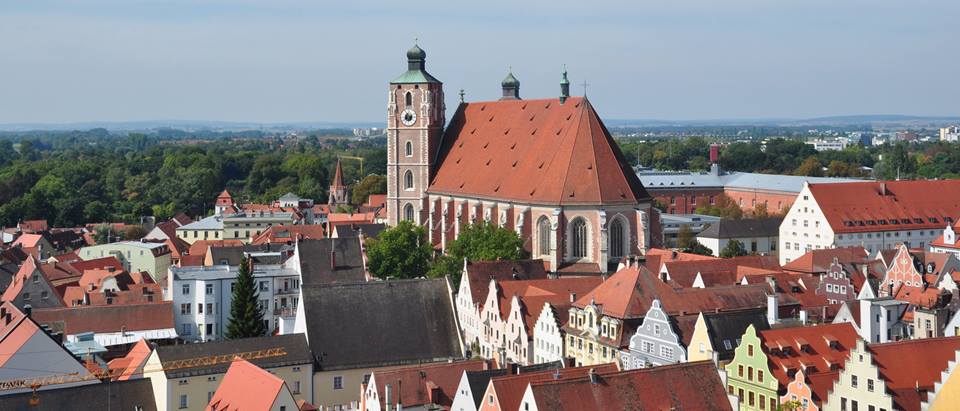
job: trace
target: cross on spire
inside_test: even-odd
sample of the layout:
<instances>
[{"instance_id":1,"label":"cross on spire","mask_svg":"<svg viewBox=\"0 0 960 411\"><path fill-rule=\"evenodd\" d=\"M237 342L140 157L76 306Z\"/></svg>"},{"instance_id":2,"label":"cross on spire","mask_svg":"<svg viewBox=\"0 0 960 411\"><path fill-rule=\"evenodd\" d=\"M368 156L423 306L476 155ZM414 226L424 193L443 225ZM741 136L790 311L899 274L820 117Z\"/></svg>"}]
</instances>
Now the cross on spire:
<instances>
[{"instance_id":1,"label":"cross on spire","mask_svg":"<svg viewBox=\"0 0 960 411\"><path fill-rule=\"evenodd\" d=\"M590 84L585 81L580 85L582 86L584 91L583 92L584 97L586 97L587 93L587 89Z\"/></svg>"},{"instance_id":2,"label":"cross on spire","mask_svg":"<svg viewBox=\"0 0 960 411\"><path fill-rule=\"evenodd\" d=\"M459 91L459 95L460 103L464 103L465 99L465 93L464 89L460 89Z\"/></svg>"}]
</instances>

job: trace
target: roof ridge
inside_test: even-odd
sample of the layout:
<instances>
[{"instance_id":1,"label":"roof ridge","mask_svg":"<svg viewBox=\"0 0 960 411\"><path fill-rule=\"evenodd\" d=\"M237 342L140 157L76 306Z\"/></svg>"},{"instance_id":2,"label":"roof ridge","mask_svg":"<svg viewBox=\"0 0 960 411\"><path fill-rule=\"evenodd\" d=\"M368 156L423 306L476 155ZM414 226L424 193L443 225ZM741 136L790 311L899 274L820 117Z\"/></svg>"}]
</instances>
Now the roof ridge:
<instances>
[{"instance_id":1,"label":"roof ridge","mask_svg":"<svg viewBox=\"0 0 960 411\"><path fill-rule=\"evenodd\" d=\"M562 180L559 186L560 190L559 197L560 198L559 203L561 204L565 203L564 199L567 180L570 174L570 169L572 160L576 152L577 134L573 134L574 139L571 150L566 162L567 168L564 172ZM576 127L569 127L565 130L564 130L562 139L566 139L570 135L571 129L575 131L579 130L581 118L578 118ZM559 153L559 151L555 151L551 157L548 164L547 169L552 165L554 160ZM582 110L582 107L575 106L573 108Z\"/></svg>"}]
</instances>

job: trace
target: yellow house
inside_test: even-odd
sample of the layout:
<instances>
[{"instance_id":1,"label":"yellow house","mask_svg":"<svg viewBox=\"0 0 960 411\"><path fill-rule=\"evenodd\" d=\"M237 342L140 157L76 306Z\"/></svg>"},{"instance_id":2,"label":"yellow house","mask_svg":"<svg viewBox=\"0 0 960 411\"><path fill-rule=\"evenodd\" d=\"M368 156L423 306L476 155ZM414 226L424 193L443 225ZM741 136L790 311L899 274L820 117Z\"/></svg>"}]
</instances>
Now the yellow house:
<instances>
[{"instance_id":1,"label":"yellow house","mask_svg":"<svg viewBox=\"0 0 960 411\"><path fill-rule=\"evenodd\" d=\"M955 358L948 363L947 369L941 372L940 381L935 383L933 392L928 393L928 399L925 403L927 411L950 411L960 409L960 373L958 365L960 362L960 349L955 354Z\"/></svg>"},{"instance_id":2,"label":"yellow house","mask_svg":"<svg viewBox=\"0 0 960 411\"><path fill-rule=\"evenodd\" d=\"M283 351L283 355L249 359L251 363L267 371L283 380L296 400L313 401L313 363L312 356L303 333L290 335L260 337L193 344L186 344L157 347L149 357L145 366L144 378L151 379L157 410L204 410L216 391L230 366L230 362L222 362L211 366L201 363L191 364L181 361L279 348Z\"/></svg>"},{"instance_id":3,"label":"yellow house","mask_svg":"<svg viewBox=\"0 0 960 411\"><path fill-rule=\"evenodd\" d=\"M748 309L744 310L721 312L700 312L696 321L690 343L687 350L688 361L714 360L718 365L724 365L733 358L734 352L748 326L752 325L759 331L770 329L764 309Z\"/></svg>"}]
</instances>

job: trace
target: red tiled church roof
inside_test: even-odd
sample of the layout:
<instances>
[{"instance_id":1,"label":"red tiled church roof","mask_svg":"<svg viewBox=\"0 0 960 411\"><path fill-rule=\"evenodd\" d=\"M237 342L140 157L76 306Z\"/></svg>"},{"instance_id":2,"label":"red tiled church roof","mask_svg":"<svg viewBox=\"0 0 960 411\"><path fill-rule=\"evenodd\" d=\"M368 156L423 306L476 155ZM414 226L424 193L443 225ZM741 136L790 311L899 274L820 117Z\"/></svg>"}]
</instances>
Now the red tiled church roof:
<instances>
[{"instance_id":1,"label":"red tiled church roof","mask_svg":"<svg viewBox=\"0 0 960 411\"><path fill-rule=\"evenodd\" d=\"M650 198L588 100L582 97L572 97L562 104L556 99L528 100L507 100L461 104L445 133L440 150L438 166L428 191L432 193L519 201L529 204L633 204Z\"/></svg>"}]
</instances>

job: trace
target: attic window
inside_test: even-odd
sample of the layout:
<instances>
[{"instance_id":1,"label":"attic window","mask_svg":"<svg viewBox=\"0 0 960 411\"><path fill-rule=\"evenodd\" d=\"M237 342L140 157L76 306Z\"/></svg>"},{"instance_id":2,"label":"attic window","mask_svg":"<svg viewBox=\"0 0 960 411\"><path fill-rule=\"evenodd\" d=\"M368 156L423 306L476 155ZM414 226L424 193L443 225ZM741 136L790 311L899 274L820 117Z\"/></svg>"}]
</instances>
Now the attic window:
<instances>
[{"instance_id":1,"label":"attic window","mask_svg":"<svg viewBox=\"0 0 960 411\"><path fill-rule=\"evenodd\" d=\"M506 135L509 133L510 129L508 127L504 132L503 134Z\"/></svg>"},{"instance_id":2,"label":"attic window","mask_svg":"<svg viewBox=\"0 0 960 411\"><path fill-rule=\"evenodd\" d=\"M566 120L570 120L572 117L572 113L570 114L566 117Z\"/></svg>"},{"instance_id":3,"label":"attic window","mask_svg":"<svg viewBox=\"0 0 960 411\"><path fill-rule=\"evenodd\" d=\"M575 191L571 191L569 195L570 199L571 198L575 197Z\"/></svg>"},{"instance_id":4,"label":"attic window","mask_svg":"<svg viewBox=\"0 0 960 411\"><path fill-rule=\"evenodd\" d=\"M556 135L560 135L560 134L562 130L562 128L561 128L556 131Z\"/></svg>"},{"instance_id":5,"label":"attic window","mask_svg":"<svg viewBox=\"0 0 960 411\"><path fill-rule=\"evenodd\" d=\"M955 220L951 217L949 217L945 216L944 218L943 216L943 220L948 223L951 223Z\"/></svg>"},{"instance_id":6,"label":"attic window","mask_svg":"<svg viewBox=\"0 0 960 411\"><path fill-rule=\"evenodd\" d=\"M493 159L488 159L488 161L484 164L488 166L491 164L492 160Z\"/></svg>"},{"instance_id":7,"label":"attic window","mask_svg":"<svg viewBox=\"0 0 960 411\"><path fill-rule=\"evenodd\" d=\"M542 169L545 163L543 162L541 162L538 167L538 169Z\"/></svg>"},{"instance_id":8,"label":"attic window","mask_svg":"<svg viewBox=\"0 0 960 411\"><path fill-rule=\"evenodd\" d=\"M512 167L516 167L518 163L518 161L514 161L512 165Z\"/></svg>"},{"instance_id":9,"label":"attic window","mask_svg":"<svg viewBox=\"0 0 960 411\"><path fill-rule=\"evenodd\" d=\"M931 223L938 223L938 219L935 217L928 217L928 221Z\"/></svg>"},{"instance_id":10,"label":"attic window","mask_svg":"<svg viewBox=\"0 0 960 411\"><path fill-rule=\"evenodd\" d=\"M899 225L900 223L900 221L896 219L891 219L889 220L890 224L895 225Z\"/></svg>"},{"instance_id":11,"label":"attic window","mask_svg":"<svg viewBox=\"0 0 960 411\"><path fill-rule=\"evenodd\" d=\"M528 103L524 103L521 105L521 109L524 110L526 108L527 104Z\"/></svg>"},{"instance_id":12,"label":"attic window","mask_svg":"<svg viewBox=\"0 0 960 411\"><path fill-rule=\"evenodd\" d=\"M592 164L588 164L587 168L588 170L592 170L593 168L593 164L591 163Z\"/></svg>"},{"instance_id":13,"label":"attic window","mask_svg":"<svg viewBox=\"0 0 960 411\"><path fill-rule=\"evenodd\" d=\"M866 223L868 225L876 225L876 222L873 220L867 220Z\"/></svg>"},{"instance_id":14,"label":"attic window","mask_svg":"<svg viewBox=\"0 0 960 411\"><path fill-rule=\"evenodd\" d=\"M579 102L575 104L574 107L577 108L581 105L581 102Z\"/></svg>"},{"instance_id":15,"label":"attic window","mask_svg":"<svg viewBox=\"0 0 960 411\"><path fill-rule=\"evenodd\" d=\"M486 106L485 105L481 105L480 107L480 111L484 111Z\"/></svg>"},{"instance_id":16,"label":"attic window","mask_svg":"<svg viewBox=\"0 0 960 411\"><path fill-rule=\"evenodd\" d=\"M878 222L880 225L887 225L887 220L883 219L878 220Z\"/></svg>"},{"instance_id":17,"label":"attic window","mask_svg":"<svg viewBox=\"0 0 960 411\"><path fill-rule=\"evenodd\" d=\"M485 149L488 147L489 143L490 142L486 142L483 146L482 148Z\"/></svg>"},{"instance_id":18,"label":"attic window","mask_svg":"<svg viewBox=\"0 0 960 411\"><path fill-rule=\"evenodd\" d=\"M473 128L470 132L470 134L475 134L475 133L477 129L475 128ZM462 142L461 143L462 145Z\"/></svg>"},{"instance_id":19,"label":"attic window","mask_svg":"<svg viewBox=\"0 0 960 411\"><path fill-rule=\"evenodd\" d=\"M461 160L461 158L457 158L456 163L457 164L459 164Z\"/></svg>"},{"instance_id":20,"label":"attic window","mask_svg":"<svg viewBox=\"0 0 960 411\"><path fill-rule=\"evenodd\" d=\"M531 122L535 119L536 115L534 114L535 115L531 115L529 119L530 122L531 120Z\"/></svg>"},{"instance_id":21,"label":"attic window","mask_svg":"<svg viewBox=\"0 0 960 411\"><path fill-rule=\"evenodd\" d=\"M916 224L923 224L923 220L920 218L914 218L913 221Z\"/></svg>"},{"instance_id":22,"label":"attic window","mask_svg":"<svg viewBox=\"0 0 960 411\"><path fill-rule=\"evenodd\" d=\"M459 188L463 188L465 184L465 182L462 182L459 186Z\"/></svg>"},{"instance_id":23,"label":"attic window","mask_svg":"<svg viewBox=\"0 0 960 411\"><path fill-rule=\"evenodd\" d=\"M494 192L498 192L500 187L500 185L498 185L494 188Z\"/></svg>"},{"instance_id":24,"label":"attic window","mask_svg":"<svg viewBox=\"0 0 960 411\"><path fill-rule=\"evenodd\" d=\"M511 151L512 150L516 147L516 143L513 143L510 147Z\"/></svg>"},{"instance_id":25,"label":"attic window","mask_svg":"<svg viewBox=\"0 0 960 411\"><path fill-rule=\"evenodd\" d=\"M534 196L532 195L534 194L536 190L535 188L530 191L530 196Z\"/></svg>"},{"instance_id":26,"label":"attic window","mask_svg":"<svg viewBox=\"0 0 960 411\"><path fill-rule=\"evenodd\" d=\"M551 103L549 102L545 105L545 109L549 109Z\"/></svg>"},{"instance_id":27,"label":"attic window","mask_svg":"<svg viewBox=\"0 0 960 411\"><path fill-rule=\"evenodd\" d=\"M535 128L531 131L531 135L533 135L537 132L537 128Z\"/></svg>"},{"instance_id":28,"label":"attic window","mask_svg":"<svg viewBox=\"0 0 960 411\"><path fill-rule=\"evenodd\" d=\"M905 218L900 220L904 224L910 224L910 219Z\"/></svg>"}]
</instances>

